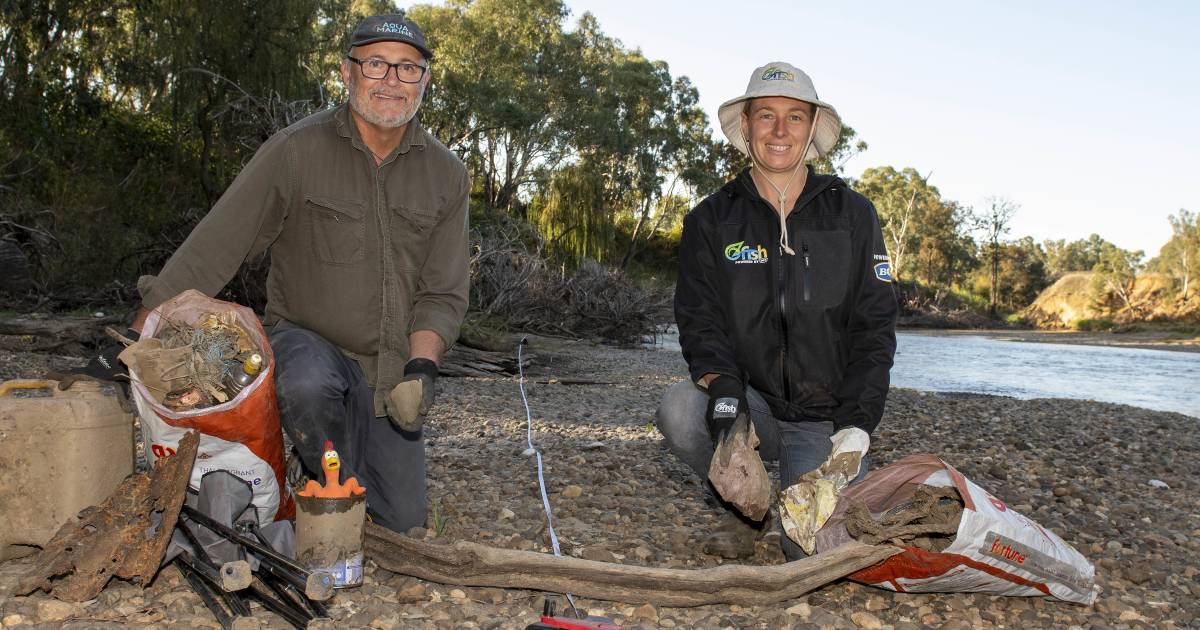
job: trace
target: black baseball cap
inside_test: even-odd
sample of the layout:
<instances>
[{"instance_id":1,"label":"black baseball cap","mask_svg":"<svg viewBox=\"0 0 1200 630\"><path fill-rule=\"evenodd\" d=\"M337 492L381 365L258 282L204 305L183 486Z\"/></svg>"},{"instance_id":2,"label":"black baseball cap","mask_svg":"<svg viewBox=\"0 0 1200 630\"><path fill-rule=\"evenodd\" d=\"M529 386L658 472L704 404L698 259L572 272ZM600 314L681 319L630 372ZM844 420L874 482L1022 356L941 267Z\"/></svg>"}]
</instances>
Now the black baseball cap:
<instances>
[{"instance_id":1,"label":"black baseball cap","mask_svg":"<svg viewBox=\"0 0 1200 630\"><path fill-rule=\"evenodd\" d=\"M350 36L347 52L354 47L385 41L395 41L411 45L420 51L426 60L433 59L433 53L427 48L425 36L419 26L413 21L401 14L387 14L367 17L359 23Z\"/></svg>"}]
</instances>

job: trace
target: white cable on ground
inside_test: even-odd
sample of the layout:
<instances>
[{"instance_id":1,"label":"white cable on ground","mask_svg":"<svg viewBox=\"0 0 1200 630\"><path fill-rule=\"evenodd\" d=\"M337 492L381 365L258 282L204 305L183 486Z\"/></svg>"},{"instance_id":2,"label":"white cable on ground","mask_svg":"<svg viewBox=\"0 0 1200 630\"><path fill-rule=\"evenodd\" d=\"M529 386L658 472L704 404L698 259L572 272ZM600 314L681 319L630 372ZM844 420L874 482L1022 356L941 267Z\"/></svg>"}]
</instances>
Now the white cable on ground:
<instances>
[{"instance_id":1,"label":"white cable on ground","mask_svg":"<svg viewBox=\"0 0 1200 630\"><path fill-rule=\"evenodd\" d=\"M519 387L527 418L527 446L526 454L532 453L536 458L538 479L542 503L547 520L547 525L554 555L561 556L560 546L553 524L553 519L544 478L542 455L532 442L532 423L531 410L528 401L525 388L525 378L523 368L523 347L527 341L523 337L518 344L518 351L517 355L519 374ZM579 616L572 595L568 593L563 593L578 617Z\"/></svg>"}]
</instances>

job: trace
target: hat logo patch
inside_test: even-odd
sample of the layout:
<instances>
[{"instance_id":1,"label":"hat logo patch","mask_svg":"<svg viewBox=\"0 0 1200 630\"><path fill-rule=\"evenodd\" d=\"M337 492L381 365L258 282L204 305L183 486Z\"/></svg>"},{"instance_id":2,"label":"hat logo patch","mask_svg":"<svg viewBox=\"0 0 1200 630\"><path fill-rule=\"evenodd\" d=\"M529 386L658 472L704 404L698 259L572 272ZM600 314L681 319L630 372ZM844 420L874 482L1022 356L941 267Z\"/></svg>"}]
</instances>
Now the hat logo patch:
<instances>
[{"instance_id":1,"label":"hat logo patch","mask_svg":"<svg viewBox=\"0 0 1200 630\"><path fill-rule=\"evenodd\" d=\"M410 37L410 38L414 37L407 25L388 22L385 22L376 28L376 32L395 34Z\"/></svg>"},{"instance_id":2,"label":"hat logo patch","mask_svg":"<svg viewBox=\"0 0 1200 630\"><path fill-rule=\"evenodd\" d=\"M794 73L785 70L771 65L770 67L766 68L761 76L761 80L766 81L784 80L785 81L795 81L795 77Z\"/></svg>"}]
</instances>

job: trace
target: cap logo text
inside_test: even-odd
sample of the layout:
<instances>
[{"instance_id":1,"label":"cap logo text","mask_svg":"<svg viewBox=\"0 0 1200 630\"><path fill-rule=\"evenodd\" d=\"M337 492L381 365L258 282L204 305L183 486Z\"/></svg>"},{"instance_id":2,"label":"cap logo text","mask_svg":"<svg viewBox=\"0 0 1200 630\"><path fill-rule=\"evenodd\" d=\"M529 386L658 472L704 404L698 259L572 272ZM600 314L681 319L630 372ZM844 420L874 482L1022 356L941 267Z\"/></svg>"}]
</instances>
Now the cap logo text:
<instances>
[{"instance_id":1,"label":"cap logo text","mask_svg":"<svg viewBox=\"0 0 1200 630\"><path fill-rule=\"evenodd\" d=\"M782 69L771 65L770 67L766 68L761 76L761 80L766 81L784 80L785 81L795 81L795 77L794 73Z\"/></svg>"},{"instance_id":2,"label":"cap logo text","mask_svg":"<svg viewBox=\"0 0 1200 630\"><path fill-rule=\"evenodd\" d=\"M415 36L406 25L389 22L385 22L376 28L376 32L395 34L406 36L411 38Z\"/></svg>"}]
</instances>

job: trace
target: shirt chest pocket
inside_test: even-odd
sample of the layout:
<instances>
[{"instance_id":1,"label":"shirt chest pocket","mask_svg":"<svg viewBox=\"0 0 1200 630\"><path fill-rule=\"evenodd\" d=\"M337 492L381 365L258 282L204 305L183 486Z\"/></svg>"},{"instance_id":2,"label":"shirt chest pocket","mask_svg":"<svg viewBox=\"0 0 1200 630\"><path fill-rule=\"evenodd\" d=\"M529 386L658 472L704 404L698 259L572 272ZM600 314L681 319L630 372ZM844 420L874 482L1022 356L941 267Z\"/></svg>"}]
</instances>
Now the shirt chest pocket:
<instances>
[{"instance_id":1,"label":"shirt chest pocket","mask_svg":"<svg viewBox=\"0 0 1200 630\"><path fill-rule=\"evenodd\" d=\"M799 287L800 307L823 308L837 307L846 297L851 269L851 248L849 231L841 230L826 231L800 231L798 242L792 241L791 245L796 252L796 267L800 273L795 274Z\"/></svg>"},{"instance_id":2,"label":"shirt chest pocket","mask_svg":"<svg viewBox=\"0 0 1200 630\"><path fill-rule=\"evenodd\" d=\"M307 197L306 202L311 230L313 252L317 259L324 263L332 265L349 265L362 261L365 255L365 230L364 207L361 203L324 197Z\"/></svg>"},{"instance_id":3,"label":"shirt chest pocket","mask_svg":"<svg viewBox=\"0 0 1200 630\"><path fill-rule=\"evenodd\" d=\"M430 253L429 249L432 233L438 221L437 211L419 207L403 205L398 205L391 208L392 215L391 226L393 251L397 267L405 269L421 269Z\"/></svg>"}]
</instances>

